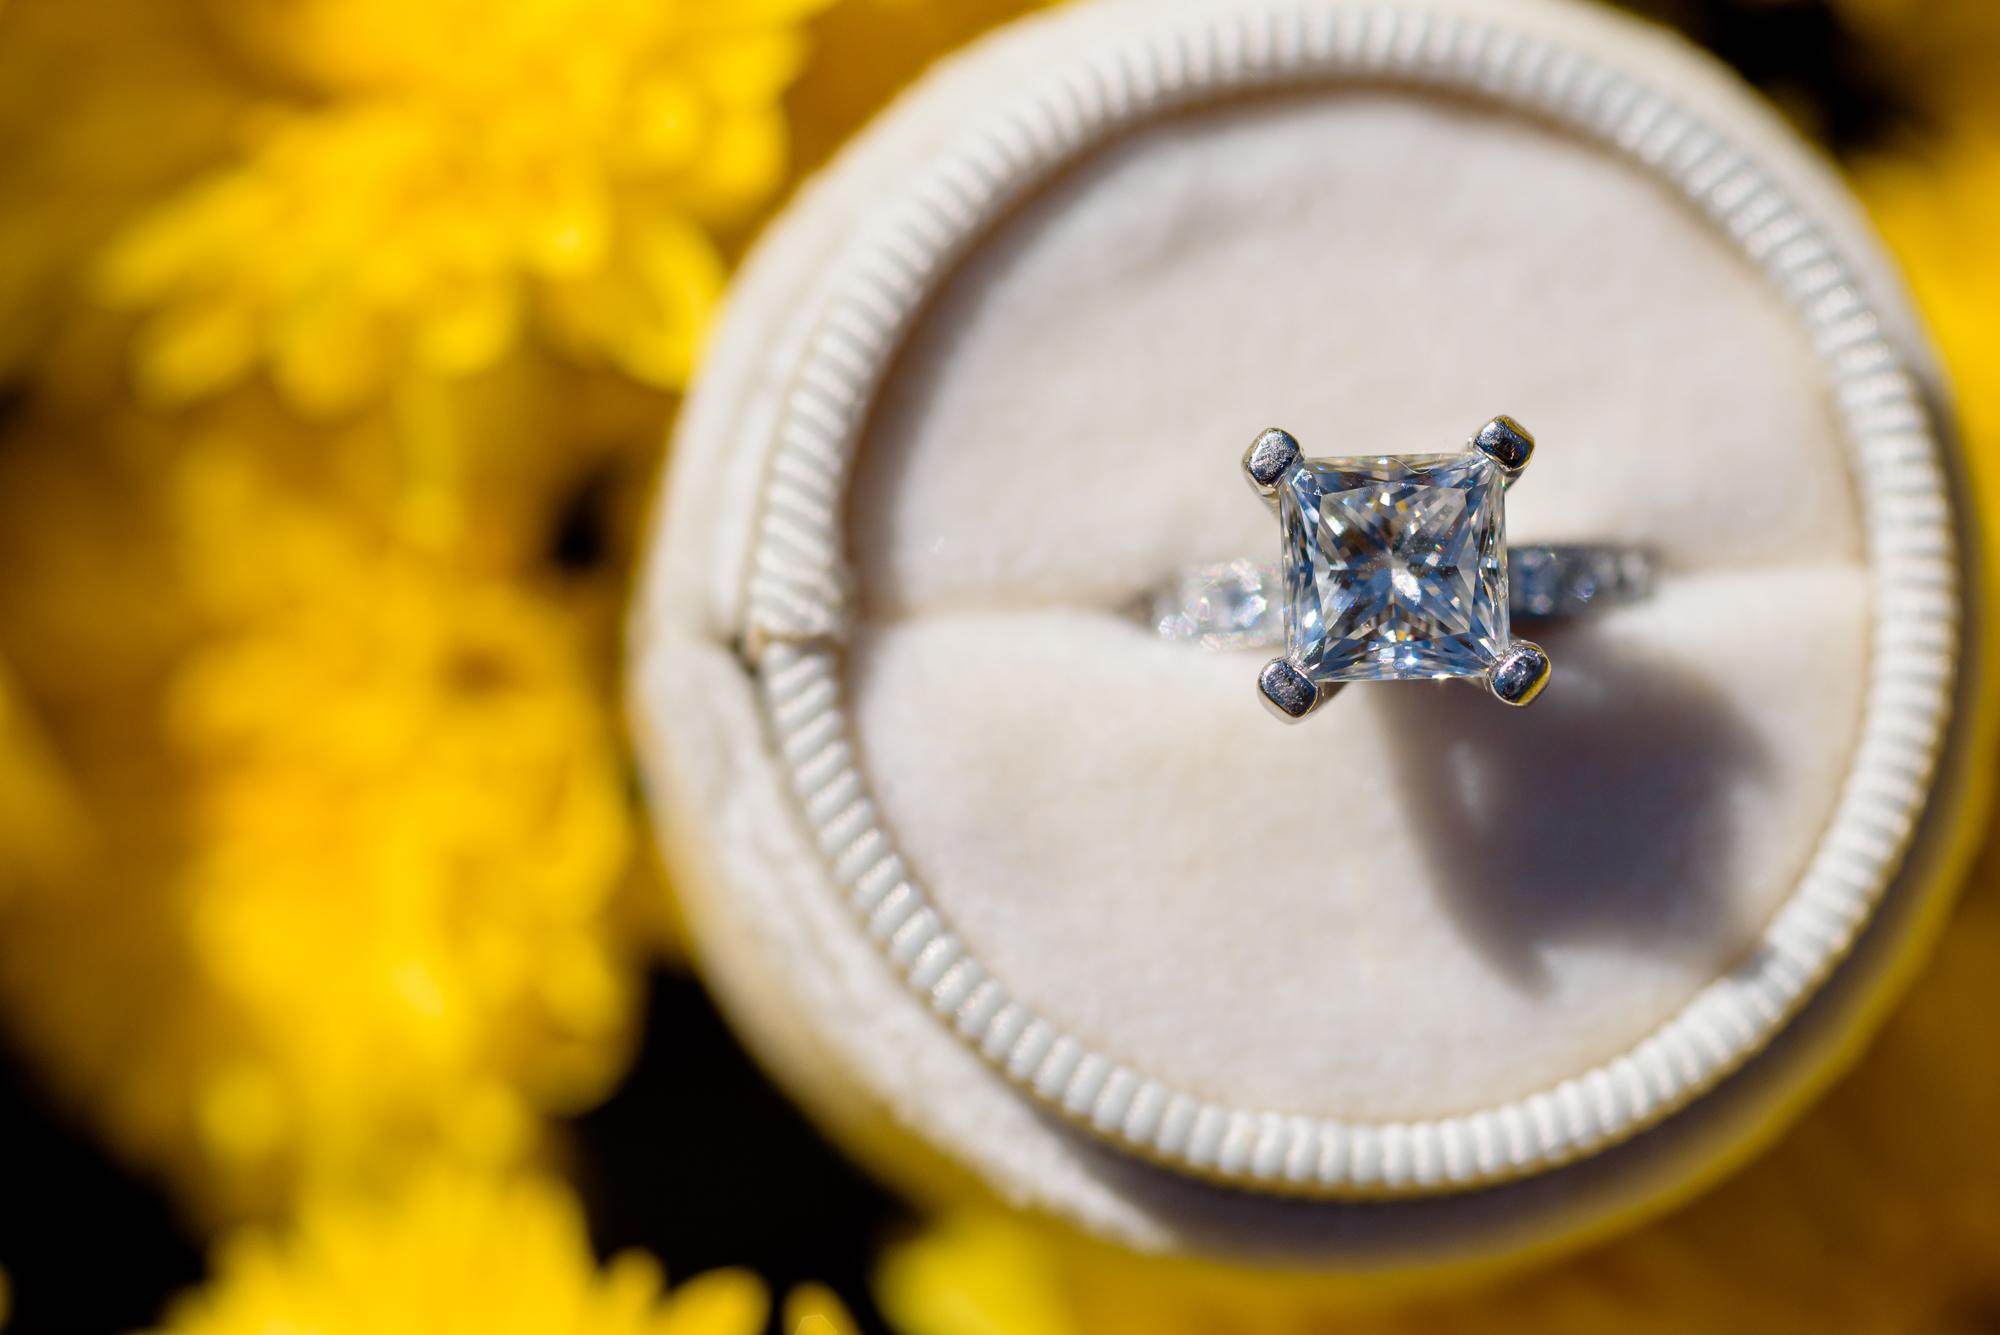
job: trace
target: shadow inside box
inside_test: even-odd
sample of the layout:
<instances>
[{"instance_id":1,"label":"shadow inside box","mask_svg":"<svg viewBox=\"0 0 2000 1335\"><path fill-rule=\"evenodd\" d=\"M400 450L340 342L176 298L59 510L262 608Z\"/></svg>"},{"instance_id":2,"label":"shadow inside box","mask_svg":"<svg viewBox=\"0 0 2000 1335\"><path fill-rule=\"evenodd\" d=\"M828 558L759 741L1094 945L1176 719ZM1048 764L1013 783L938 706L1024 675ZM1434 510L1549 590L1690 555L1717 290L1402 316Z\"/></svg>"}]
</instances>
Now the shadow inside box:
<instances>
[{"instance_id":1,"label":"shadow inside box","mask_svg":"<svg viewBox=\"0 0 2000 1335\"><path fill-rule=\"evenodd\" d=\"M741 1049L699 982L685 975L657 970L651 978L644 1040L635 1064L611 1099L568 1124L575 1172L597 1248L606 1257L626 1247L643 1247L660 1260L674 1284L721 1265L753 1268L771 1288L774 1309L767 1329L777 1335L783 1296L793 1284L816 1280L835 1290L866 1335L892 1335L874 1304L869 1278L883 1242L915 1226L906 1208L828 1143Z\"/></svg>"},{"instance_id":2,"label":"shadow inside box","mask_svg":"<svg viewBox=\"0 0 2000 1335\"><path fill-rule=\"evenodd\" d=\"M1731 702L1693 677L1609 646L1586 627L1522 626L1548 648L1555 676L1528 710L1507 709L1465 682L1387 683L1375 688L1395 747L1392 764L1401 798L1418 816L1422 845L1449 913L1469 942L1519 989L1538 994L1550 984L1544 952L1567 941L1608 941L1639 951L1709 953L1742 937L1743 928L1720 889L1737 852L1740 795L1767 779L1769 761L1747 721Z\"/></svg>"}]
</instances>

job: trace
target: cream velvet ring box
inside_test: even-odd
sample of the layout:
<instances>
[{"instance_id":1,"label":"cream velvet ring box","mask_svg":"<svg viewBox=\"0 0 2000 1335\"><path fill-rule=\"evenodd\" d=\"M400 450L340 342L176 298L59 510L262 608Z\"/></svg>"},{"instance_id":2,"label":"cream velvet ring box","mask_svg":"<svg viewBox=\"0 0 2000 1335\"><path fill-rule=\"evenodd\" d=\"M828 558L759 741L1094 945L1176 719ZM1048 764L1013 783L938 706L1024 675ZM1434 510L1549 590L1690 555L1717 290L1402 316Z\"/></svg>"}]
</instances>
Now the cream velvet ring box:
<instances>
[{"instance_id":1,"label":"cream velvet ring box","mask_svg":"<svg viewBox=\"0 0 2000 1335\"><path fill-rule=\"evenodd\" d=\"M1097 0L1021 21L933 70L802 191L745 264L681 422L634 624L633 724L666 854L703 972L742 1035L807 1110L864 1159L917 1192L983 1191L1132 1247L1289 1267L1382 1272L1544 1250L1666 1205L1739 1160L1838 1069L1936 926L1966 840L1978 680L1974 542L1936 371L1892 267L1833 173L1721 69L1669 36L1603 10L1549 0ZM1281 424L1315 456L1449 452L1503 411L1537 433L1535 464L1506 498L1510 541L1620 543L1652 554L1652 596L1543 634L1556 676L1534 708L1515 712L1457 681L1356 684L1296 728L1272 722L1255 696L1262 657L1167 642L1131 608L1186 565L1278 553L1271 515L1244 486L1238 459L1257 431Z\"/></svg>"}]
</instances>

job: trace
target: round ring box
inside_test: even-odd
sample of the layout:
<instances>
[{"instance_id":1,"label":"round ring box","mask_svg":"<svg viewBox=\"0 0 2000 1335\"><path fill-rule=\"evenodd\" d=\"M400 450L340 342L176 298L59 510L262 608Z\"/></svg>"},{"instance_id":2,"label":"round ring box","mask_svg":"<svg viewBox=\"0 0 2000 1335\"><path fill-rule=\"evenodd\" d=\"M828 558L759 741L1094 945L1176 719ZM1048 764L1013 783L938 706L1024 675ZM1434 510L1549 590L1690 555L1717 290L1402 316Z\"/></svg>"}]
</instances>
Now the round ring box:
<instances>
[{"instance_id":1,"label":"round ring box","mask_svg":"<svg viewBox=\"0 0 2000 1335\"><path fill-rule=\"evenodd\" d=\"M1967 838L1979 678L1973 539L1937 372L1891 266L1835 177L1750 94L1678 40L1607 12L1555 0L1098 0L1022 21L934 69L803 190L746 261L682 419L633 628L632 719L665 850L703 973L746 1040L808 1110L867 1161L919 1193L982 1190L1128 1246L1273 1266L1366 1272L1476 1262L1560 1246L1683 1197L1768 1138L1861 1041L1939 919ZM1502 411L1529 424L1541 445L1506 505L1510 541L1624 543L1658 563L1651 598L1545 634L1556 677L1532 710L1510 711L1460 682L1353 685L1297 729L1274 725L1253 697L1260 658L1165 642L1132 608L1187 564L1277 555L1271 516L1242 483L1237 459L1259 429L1282 424L1316 457L1446 452Z\"/></svg>"}]
</instances>

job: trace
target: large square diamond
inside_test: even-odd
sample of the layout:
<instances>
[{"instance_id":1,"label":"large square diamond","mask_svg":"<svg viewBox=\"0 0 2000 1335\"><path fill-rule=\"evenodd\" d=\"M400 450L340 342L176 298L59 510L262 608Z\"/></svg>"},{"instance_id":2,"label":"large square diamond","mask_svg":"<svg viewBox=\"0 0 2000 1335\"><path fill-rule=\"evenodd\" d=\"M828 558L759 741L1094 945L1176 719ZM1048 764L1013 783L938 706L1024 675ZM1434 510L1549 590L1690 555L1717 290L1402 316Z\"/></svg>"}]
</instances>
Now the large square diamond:
<instances>
[{"instance_id":1,"label":"large square diamond","mask_svg":"<svg viewBox=\"0 0 2000 1335\"><path fill-rule=\"evenodd\" d=\"M1330 682L1484 675L1509 644L1503 490L1505 477L1500 465L1481 452L1457 454L1303 461L1285 477L1278 494L1284 553L1287 656L1313 679Z\"/></svg>"}]
</instances>

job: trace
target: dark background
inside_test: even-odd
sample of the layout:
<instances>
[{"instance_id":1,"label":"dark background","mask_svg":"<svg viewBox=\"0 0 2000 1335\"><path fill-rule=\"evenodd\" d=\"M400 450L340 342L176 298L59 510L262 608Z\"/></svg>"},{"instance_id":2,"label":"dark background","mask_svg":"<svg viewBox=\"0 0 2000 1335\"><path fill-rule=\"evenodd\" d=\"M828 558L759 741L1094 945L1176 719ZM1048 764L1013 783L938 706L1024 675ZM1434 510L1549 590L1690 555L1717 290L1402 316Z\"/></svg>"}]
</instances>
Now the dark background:
<instances>
[{"instance_id":1,"label":"dark background","mask_svg":"<svg viewBox=\"0 0 2000 1335\"><path fill-rule=\"evenodd\" d=\"M572 1123L573 1162L600 1252L643 1245L677 1278L721 1265L748 1265L762 1274L778 1298L796 1281L815 1278L834 1287L869 1333L888 1332L868 1295L868 1267L884 1239L911 1225L902 1206L840 1157L754 1068L692 978L662 971L652 978L645 1043L622 1087L607 1103ZM0 1049L0 1260L13 1284L11 1335L114 1335L154 1324L170 1296L204 1278L203 1250L156 1184L111 1160L76 1122L51 1105L17 1055ZM1678 28L1734 66L1801 129L1840 157L1922 132L1920 120L1891 77L1822 0L1641 0L1626 7ZM564 533L564 542L596 543L592 535Z\"/></svg>"}]
</instances>

